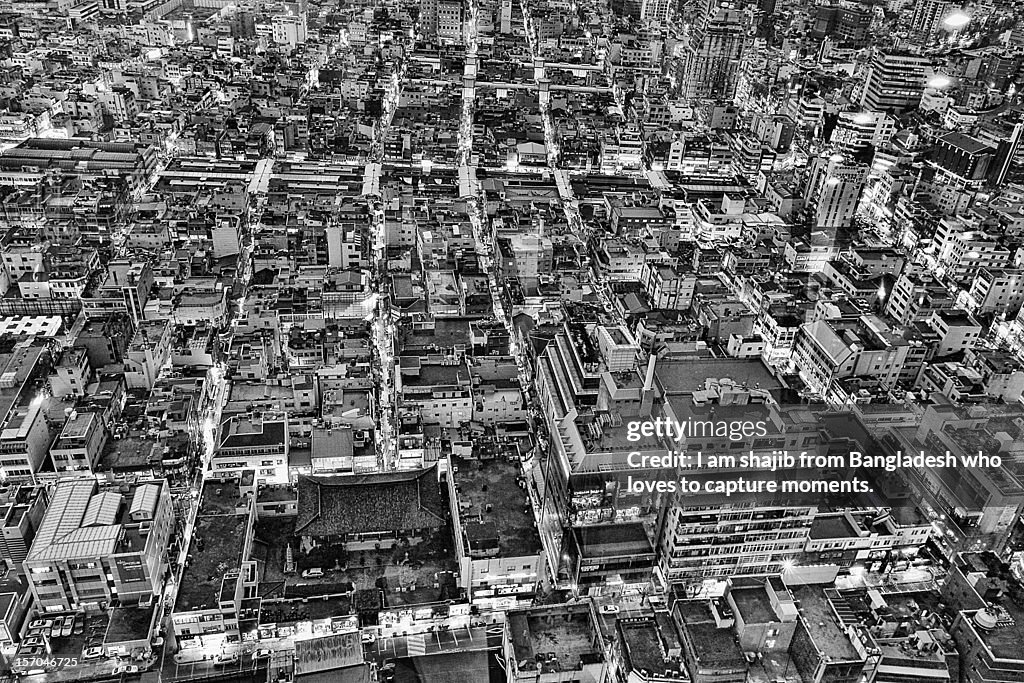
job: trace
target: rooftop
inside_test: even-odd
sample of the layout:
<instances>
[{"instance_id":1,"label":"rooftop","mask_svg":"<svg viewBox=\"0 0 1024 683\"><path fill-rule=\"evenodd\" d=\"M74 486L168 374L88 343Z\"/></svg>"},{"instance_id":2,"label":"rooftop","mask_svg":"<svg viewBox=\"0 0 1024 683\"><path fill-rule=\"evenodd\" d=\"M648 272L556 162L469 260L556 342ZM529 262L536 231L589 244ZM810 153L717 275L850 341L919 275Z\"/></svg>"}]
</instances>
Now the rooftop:
<instances>
[{"instance_id":1,"label":"rooftop","mask_svg":"<svg viewBox=\"0 0 1024 683\"><path fill-rule=\"evenodd\" d=\"M477 550L497 542L500 556L507 557L534 555L541 550L540 538L535 523L528 494L518 483L519 466L513 461L500 458L487 460L469 461L454 456L453 463L459 470L454 475L460 504L464 503L470 506L462 509L461 517L471 550Z\"/></svg>"},{"instance_id":2,"label":"rooftop","mask_svg":"<svg viewBox=\"0 0 1024 683\"><path fill-rule=\"evenodd\" d=\"M718 627L712 614L710 604L705 600L676 601L674 608L681 619L681 625L688 635L693 647L696 664L701 670L709 670L721 673L738 670L745 671L747 664L731 629Z\"/></svg>"},{"instance_id":3,"label":"rooftop","mask_svg":"<svg viewBox=\"0 0 1024 683\"><path fill-rule=\"evenodd\" d=\"M27 557L27 561L42 561L58 559L93 558L141 549L132 547L141 537L136 533L129 533L124 526L128 512L148 508L148 518L152 520L159 498L160 482L148 482L138 486L99 490L95 480L60 480L53 491L51 501L41 522L35 540Z\"/></svg>"},{"instance_id":4,"label":"rooftop","mask_svg":"<svg viewBox=\"0 0 1024 683\"><path fill-rule=\"evenodd\" d=\"M218 514L214 515L201 515L196 518L194 534L190 547L175 606L175 612L194 610L213 609L218 603L223 577L228 571L240 568L247 532L248 516L243 514Z\"/></svg>"},{"instance_id":5,"label":"rooftop","mask_svg":"<svg viewBox=\"0 0 1024 683\"><path fill-rule=\"evenodd\" d=\"M654 553L654 549L642 524L638 522L574 528L572 532L583 556L590 558L646 555Z\"/></svg>"},{"instance_id":6,"label":"rooftop","mask_svg":"<svg viewBox=\"0 0 1024 683\"><path fill-rule=\"evenodd\" d=\"M283 446L287 437L285 421L281 420L266 421L250 419L244 416L232 416L223 428L223 435L220 446L220 450L231 448L278 447ZM235 457L230 453L218 452L216 456Z\"/></svg>"},{"instance_id":7,"label":"rooftop","mask_svg":"<svg viewBox=\"0 0 1024 683\"><path fill-rule=\"evenodd\" d=\"M415 471L355 476L300 476L298 480L298 516L295 533L304 536L339 536L350 533L437 528L446 525L447 505L434 468Z\"/></svg>"},{"instance_id":8,"label":"rooftop","mask_svg":"<svg viewBox=\"0 0 1024 683\"><path fill-rule=\"evenodd\" d=\"M772 607L771 600L764 585L737 585L735 582L729 594L745 624L758 624L779 621L774 608Z\"/></svg>"},{"instance_id":9,"label":"rooftop","mask_svg":"<svg viewBox=\"0 0 1024 683\"><path fill-rule=\"evenodd\" d=\"M111 643L148 639L150 632L150 628L157 605L155 603L146 607L142 607L134 605L112 608L109 613L110 619L104 642Z\"/></svg>"},{"instance_id":10,"label":"rooftop","mask_svg":"<svg viewBox=\"0 0 1024 683\"><path fill-rule=\"evenodd\" d=\"M819 516L813 520L810 531L810 538L818 539L849 538L858 536L859 529L853 526L845 515L827 516Z\"/></svg>"},{"instance_id":11,"label":"rooftop","mask_svg":"<svg viewBox=\"0 0 1024 683\"><path fill-rule=\"evenodd\" d=\"M850 638L840 625L834 608L821 586L798 586L791 589L794 599L799 602L802 621L818 651L824 656L834 661L861 661L861 656L854 647Z\"/></svg>"},{"instance_id":12,"label":"rooftop","mask_svg":"<svg viewBox=\"0 0 1024 683\"><path fill-rule=\"evenodd\" d=\"M678 653L682 648L673 623L666 613L661 613L662 618L650 617L619 619L616 624L626 657L632 669L659 674L668 671L685 674L681 661L667 658L669 649ZM686 680L684 675L674 680Z\"/></svg>"},{"instance_id":13,"label":"rooftop","mask_svg":"<svg viewBox=\"0 0 1024 683\"><path fill-rule=\"evenodd\" d=\"M578 668L582 660L601 661L602 657L595 625L592 621L589 603L571 604L509 612L507 618L515 655L521 670L540 670L544 672L571 671Z\"/></svg>"}]
</instances>

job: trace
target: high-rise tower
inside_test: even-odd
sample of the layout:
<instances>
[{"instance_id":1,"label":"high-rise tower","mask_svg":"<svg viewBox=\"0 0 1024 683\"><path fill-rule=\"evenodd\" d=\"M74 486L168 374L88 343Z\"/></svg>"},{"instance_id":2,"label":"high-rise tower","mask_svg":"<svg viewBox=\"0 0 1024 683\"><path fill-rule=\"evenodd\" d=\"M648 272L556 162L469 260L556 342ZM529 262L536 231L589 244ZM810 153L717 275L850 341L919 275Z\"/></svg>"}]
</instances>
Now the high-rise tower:
<instances>
[{"instance_id":1,"label":"high-rise tower","mask_svg":"<svg viewBox=\"0 0 1024 683\"><path fill-rule=\"evenodd\" d=\"M679 93L687 100L729 100L735 96L740 64L748 38L748 18L746 14L725 4L710 0L698 16L691 28L690 40L678 76Z\"/></svg>"},{"instance_id":2,"label":"high-rise tower","mask_svg":"<svg viewBox=\"0 0 1024 683\"><path fill-rule=\"evenodd\" d=\"M926 69L929 64L929 59L923 56L899 51L877 49L873 57L861 101L861 106L868 111L900 112L914 108L919 104L925 85Z\"/></svg>"}]
</instances>

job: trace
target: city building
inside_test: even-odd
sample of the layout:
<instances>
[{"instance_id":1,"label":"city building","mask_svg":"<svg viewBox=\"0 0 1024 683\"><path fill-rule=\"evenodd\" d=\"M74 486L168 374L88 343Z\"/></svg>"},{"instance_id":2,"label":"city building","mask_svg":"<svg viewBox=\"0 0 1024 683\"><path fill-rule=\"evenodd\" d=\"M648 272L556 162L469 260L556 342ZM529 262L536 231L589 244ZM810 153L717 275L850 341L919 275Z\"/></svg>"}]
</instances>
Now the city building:
<instances>
[{"instance_id":1,"label":"city building","mask_svg":"<svg viewBox=\"0 0 1024 683\"><path fill-rule=\"evenodd\" d=\"M156 480L102 489L93 478L58 481L23 565L39 610L43 612L62 612L79 609L104 609L113 604L150 603L162 596L167 564L167 550L174 528L174 515L168 482Z\"/></svg>"}]
</instances>

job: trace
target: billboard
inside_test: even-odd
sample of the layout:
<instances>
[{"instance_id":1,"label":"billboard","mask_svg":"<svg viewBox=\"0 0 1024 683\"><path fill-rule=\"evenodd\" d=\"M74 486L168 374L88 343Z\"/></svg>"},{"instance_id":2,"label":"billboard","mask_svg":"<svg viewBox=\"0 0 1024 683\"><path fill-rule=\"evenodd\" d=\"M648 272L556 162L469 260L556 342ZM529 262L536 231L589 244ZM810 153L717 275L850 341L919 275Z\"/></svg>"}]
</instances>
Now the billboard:
<instances>
[{"instance_id":1,"label":"billboard","mask_svg":"<svg viewBox=\"0 0 1024 683\"><path fill-rule=\"evenodd\" d=\"M296 640L295 645L295 675L307 674L359 664L363 662L363 651L359 632L336 634L305 640Z\"/></svg>"},{"instance_id":2,"label":"billboard","mask_svg":"<svg viewBox=\"0 0 1024 683\"><path fill-rule=\"evenodd\" d=\"M118 556L114 558L117 575L123 583L133 583L147 580L147 572L140 555L134 554L125 556Z\"/></svg>"}]
</instances>

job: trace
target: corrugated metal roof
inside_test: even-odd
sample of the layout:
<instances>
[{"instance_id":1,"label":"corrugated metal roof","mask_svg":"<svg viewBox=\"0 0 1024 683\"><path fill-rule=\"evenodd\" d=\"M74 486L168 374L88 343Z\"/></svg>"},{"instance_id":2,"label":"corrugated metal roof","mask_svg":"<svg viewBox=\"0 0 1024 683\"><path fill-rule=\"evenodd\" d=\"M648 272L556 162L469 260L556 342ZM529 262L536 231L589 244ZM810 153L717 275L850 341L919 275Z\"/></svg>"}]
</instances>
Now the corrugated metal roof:
<instances>
[{"instance_id":1,"label":"corrugated metal roof","mask_svg":"<svg viewBox=\"0 0 1024 683\"><path fill-rule=\"evenodd\" d=\"M137 488L131 502L129 513L133 519L137 519L141 516L147 519L153 519L159 498L160 488L157 484L145 484Z\"/></svg>"},{"instance_id":2,"label":"corrugated metal roof","mask_svg":"<svg viewBox=\"0 0 1024 683\"><path fill-rule=\"evenodd\" d=\"M113 524L117 519L117 514L123 498L120 493L107 491L93 496L89 503L82 519L81 527L104 526Z\"/></svg>"}]
</instances>

